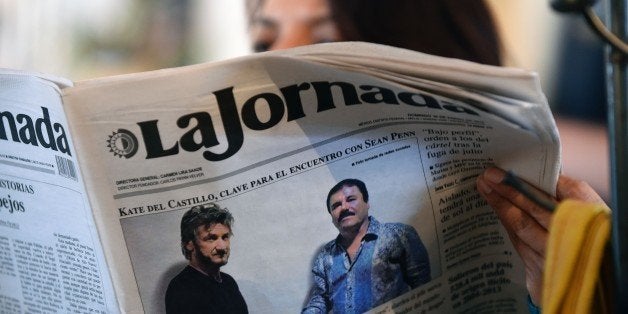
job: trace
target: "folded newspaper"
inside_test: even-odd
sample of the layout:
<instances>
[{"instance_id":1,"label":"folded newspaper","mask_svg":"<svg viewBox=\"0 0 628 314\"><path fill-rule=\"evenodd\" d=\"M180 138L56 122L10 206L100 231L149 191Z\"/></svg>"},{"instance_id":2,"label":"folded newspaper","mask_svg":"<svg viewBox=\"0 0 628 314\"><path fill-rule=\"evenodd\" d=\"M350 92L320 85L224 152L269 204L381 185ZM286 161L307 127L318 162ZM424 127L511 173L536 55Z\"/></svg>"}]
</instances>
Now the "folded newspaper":
<instances>
[{"instance_id":1,"label":"folded newspaper","mask_svg":"<svg viewBox=\"0 0 628 314\"><path fill-rule=\"evenodd\" d=\"M207 305L257 313L397 312L525 312L527 295L522 263L497 218L475 189L475 178L489 165L513 171L531 183L553 194L559 171L560 150L557 130L536 75L522 70L488 66L383 46L353 42L325 44L253 55L226 61L76 82L44 75L2 69L0 78L0 312L59 313L162 313L187 307L192 311L205 312ZM186 224L216 205L232 214L233 224L221 221L188 230L193 238L184 238Z\"/></svg>"}]
</instances>

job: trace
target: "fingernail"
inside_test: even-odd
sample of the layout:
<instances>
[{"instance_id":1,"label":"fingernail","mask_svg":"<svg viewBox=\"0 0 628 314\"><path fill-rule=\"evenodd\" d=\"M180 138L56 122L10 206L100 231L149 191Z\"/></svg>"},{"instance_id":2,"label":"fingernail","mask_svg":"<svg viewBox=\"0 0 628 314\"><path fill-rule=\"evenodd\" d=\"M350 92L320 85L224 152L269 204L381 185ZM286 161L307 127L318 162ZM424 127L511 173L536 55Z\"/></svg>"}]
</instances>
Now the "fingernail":
<instances>
[{"instance_id":1,"label":"fingernail","mask_svg":"<svg viewBox=\"0 0 628 314\"><path fill-rule=\"evenodd\" d=\"M494 168L489 168L484 172L483 176L489 181L493 183L500 183L502 182L504 178L504 174L501 170Z\"/></svg>"},{"instance_id":2,"label":"fingernail","mask_svg":"<svg viewBox=\"0 0 628 314\"><path fill-rule=\"evenodd\" d=\"M492 188L487 184L486 183L482 177L480 176L477 181L477 188L480 192L484 194L488 194L492 192Z\"/></svg>"}]
</instances>

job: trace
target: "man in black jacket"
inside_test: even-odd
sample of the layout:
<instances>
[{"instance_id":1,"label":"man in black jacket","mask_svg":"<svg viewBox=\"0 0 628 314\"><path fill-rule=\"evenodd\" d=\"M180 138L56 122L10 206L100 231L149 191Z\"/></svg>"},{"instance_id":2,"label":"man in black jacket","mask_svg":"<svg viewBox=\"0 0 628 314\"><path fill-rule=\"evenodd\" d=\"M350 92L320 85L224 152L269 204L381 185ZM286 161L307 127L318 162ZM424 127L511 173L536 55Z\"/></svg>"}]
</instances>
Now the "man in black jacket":
<instances>
[{"instance_id":1,"label":"man in black jacket","mask_svg":"<svg viewBox=\"0 0 628 314\"><path fill-rule=\"evenodd\" d=\"M229 275L220 271L220 267L227 264L230 250L231 226L233 222L233 217L226 209L222 209L217 204L211 203L206 205L194 206L183 215L181 222L181 243L182 251L189 263L179 274L172 279L167 288L165 301L167 313L248 313L247 306L235 280Z\"/></svg>"}]
</instances>

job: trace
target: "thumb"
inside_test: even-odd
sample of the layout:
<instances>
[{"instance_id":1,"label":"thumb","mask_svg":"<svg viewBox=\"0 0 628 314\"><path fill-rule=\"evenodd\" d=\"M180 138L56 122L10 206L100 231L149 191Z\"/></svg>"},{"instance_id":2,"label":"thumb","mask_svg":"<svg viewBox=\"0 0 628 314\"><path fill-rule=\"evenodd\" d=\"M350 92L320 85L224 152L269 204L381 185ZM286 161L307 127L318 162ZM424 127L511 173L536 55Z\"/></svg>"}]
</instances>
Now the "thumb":
<instances>
[{"instance_id":1,"label":"thumb","mask_svg":"<svg viewBox=\"0 0 628 314\"><path fill-rule=\"evenodd\" d=\"M557 196L558 200L571 199L594 203L605 203L603 199L594 191L589 184L583 181L574 179L564 175L560 175L557 185Z\"/></svg>"}]
</instances>

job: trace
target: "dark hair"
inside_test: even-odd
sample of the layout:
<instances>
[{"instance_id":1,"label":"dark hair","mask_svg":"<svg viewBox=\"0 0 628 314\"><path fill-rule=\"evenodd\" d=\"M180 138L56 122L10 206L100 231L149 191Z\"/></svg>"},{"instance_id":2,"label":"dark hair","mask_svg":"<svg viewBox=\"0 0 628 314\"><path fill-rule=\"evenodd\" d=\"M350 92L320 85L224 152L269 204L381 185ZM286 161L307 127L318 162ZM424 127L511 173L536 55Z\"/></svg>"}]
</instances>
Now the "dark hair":
<instances>
[{"instance_id":1,"label":"dark hair","mask_svg":"<svg viewBox=\"0 0 628 314\"><path fill-rule=\"evenodd\" d=\"M364 202L368 203L369 196L366 186L362 181L358 179L349 178L343 180L339 182L331 188L327 196L326 203L328 212L331 212L330 204L329 203L332 195L342 189L343 187L348 186L348 187L353 186L357 187L360 192L361 192Z\"/></svg>"},{"instance_id":2,"label":"dark hair","mask_svg":"<svg viewBox=\"0 0 628 314\"><path fill-rule=\"evenodd\" d=\"M264 0L245 0L245 8L247 19L249 26L255 20L255 16L257 13L261 8L264 2Z\"/></svg>"},{"instance_id":3,"label":"dark hair","mask_svg":"<svg viewBox=\"0 0 628 314\"><path fill-rule=\"evenodd\" d=\"M334 21L338 27L342 41L362 41L408 49L439 56L462 59L485 64L501 65L501 44L490 7L482 0L327 0ZM249 22L254 21L254 16L261 8L264 0L246 0Z\"/></svg>"},{"instance_id":4,"label":"dark hair","mask_svg":"<svg viewBox=\"0 0 628 314\"><path fill-rule=\"evenodd\" d=\"M362 41L388 45L446 57L463 59L480 63L495 65L501 65L501 45L490 9L483 0L328 0L334 20L338 27L343 40L352 41Z\"/></svg>"},{"instance_id":5,"label":"dark hair","mask_svg":"<svg viewBox=\"0 0 628 314\"><path fill-rule=\"evenodd\" d=\"M234 219L230 212L225 208L221 208L217 203L210 203L202 205L194 206L182 215L180 228L181 232L181 244L182 252L186 259L190 259L191 252L187 250L186 245L188 243L195 240L197 228L200 226L210 226L213 224L222 224L229 228L229 232L232 233L231 229Z\"/></svg>"},{"instance_id":6,"label":"dark hair","mask_svg":"<svg viewBox=\"0 0 628 314\"><path fill-rule=\"evenodd\" d=\"M493 65L501 65L501 44L491 10L484 0L327 0L334 21L338 28L342 41L362 41L393 46L439 56L462 59L475 62ZM254 20L255 15L262 7L264 0L246 0L246 6L250 22Z\"/></svg>"}]
</instances>

